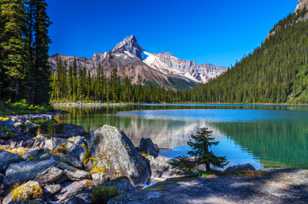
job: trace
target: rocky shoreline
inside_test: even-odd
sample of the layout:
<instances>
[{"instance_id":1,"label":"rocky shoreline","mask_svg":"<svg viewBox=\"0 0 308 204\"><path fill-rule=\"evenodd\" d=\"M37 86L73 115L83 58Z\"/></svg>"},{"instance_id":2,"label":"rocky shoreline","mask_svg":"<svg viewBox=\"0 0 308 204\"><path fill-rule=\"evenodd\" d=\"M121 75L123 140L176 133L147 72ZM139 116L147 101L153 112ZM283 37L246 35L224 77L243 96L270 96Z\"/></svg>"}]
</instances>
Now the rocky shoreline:
<instances>
[{"instance_id":1,"label":"rocky shoreline","mask_svg":"<svg viewBox=\"0 0 308 204\"><path fill-rule=\"evenodd\" d=\"M0 118L0 204L27 203L52 204L63 203L67 204L92 203L158 203L247 203L244 197L245 193L256 193L254 202L262 198L268 203L272 203L272 194L265 194L258 198L258 190L245 191L239 186L240 191L233 192L232 189L225 189L224 185L228 184L229 187L240 184L244 186L248 183L253 186L263 181L274 182L271 187L279 184L283 187L287 187L285 183L275 183L274 177L270 178L270 174L279 174L278 170L273 171L265 176L249 165L228 168L222 176L207 179L197 178L183 179L185 178L171 179L179 176L169 163L168 159L159 155L159 148L149 139L142 139L139 147L135 147L128 137L118 129L106 125L93 132L89 133L79 126L68 124L58 124L50 114L13 116ZM303 170L298 172L287 172L284 177L289 178L288 185L293 186L300 185L299 189L307 194L308 172ZM298 202L307 199L302 192L292 191L287 196L297 196ZM163 181L145 189L143 188L158 178ZM205 202L209 195L215 195L215 202ZM229 201L228 192L234 193ZM227 202L216 202L223 198ZM233 199L237 195L240 200ZM233 177L240 174L245 176Z\"/></svg>"},{"instance_id":2,"label":"rocky shoreline","mask_svg":"<svg viewBox=\"0 0 308 204\"><path fill-rule=\"evenodd\" d=\"M52 115L29 115L25 116L13 116L5 118L3 117L0 123L0 203L5 204L15 203L29 201L37 203L76 203L77 200L82 203L92 203L93 199L92 189L96 188L107 199L109 191L113 191L117 193L134 190L150 181L151 175L150 164L136 149L126 135L115 128L108 126L104 126L92 133L85 132L84 129L78 126L67 124L58 124L52 120Z\"/></svg>"}]
</instances>

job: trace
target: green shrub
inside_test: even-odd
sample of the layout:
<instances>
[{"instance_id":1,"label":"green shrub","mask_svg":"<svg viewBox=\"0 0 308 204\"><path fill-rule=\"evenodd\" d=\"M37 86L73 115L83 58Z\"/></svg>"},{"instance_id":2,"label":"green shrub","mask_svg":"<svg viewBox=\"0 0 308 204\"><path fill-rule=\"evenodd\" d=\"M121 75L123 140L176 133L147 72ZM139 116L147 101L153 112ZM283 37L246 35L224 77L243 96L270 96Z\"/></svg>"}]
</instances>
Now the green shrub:
<instances>
[{"instance_id":1,"label":"green shrub","mask_svg":"<svg viewBox=\"0 0 308 204\"><path fill-rule=\"evenodd\" d=\"M48 122L50 120L46 118L35 118L30 120L32 121L30 122L37 124L37 125L41 125Z\"/></svg>"},{"instance_id":2,"label":"green shrub","mask_svg":"<svg viewBox=\"0 0 308 204\"><path fill-rule=\"evenodd\" d=\"M3 127L1 124L0 129L0 131L4 133L6 138L11 138L15 136L15 133L8 127L3 125Z\"/></svg>"},{"instance_id":3,"label":"green shrub","mask_svg":"<svg viewBox=\"0 0 308 204\"><path fill-rule=\"evenodd\" d=\"M107 204L108 200L109 200L114 197L115 197L119 194L117 189L114 187L101 186L97 186L93 188L92 193L92 203L95 204Z\"/></svg>"},{"instance_id":4,"label":"green shrub","mask_svg":"<svg viewBox=\"0 0 308 204\"><path fill-rule=\"evenodd\" d=\"M24 99L13 103L12 102L0 103L0 115L15 114L23 114L40 113L44 113L48 112L52 110L52 107L48 105L38 105L28 104Z\"/></svg>"}]
</instances>

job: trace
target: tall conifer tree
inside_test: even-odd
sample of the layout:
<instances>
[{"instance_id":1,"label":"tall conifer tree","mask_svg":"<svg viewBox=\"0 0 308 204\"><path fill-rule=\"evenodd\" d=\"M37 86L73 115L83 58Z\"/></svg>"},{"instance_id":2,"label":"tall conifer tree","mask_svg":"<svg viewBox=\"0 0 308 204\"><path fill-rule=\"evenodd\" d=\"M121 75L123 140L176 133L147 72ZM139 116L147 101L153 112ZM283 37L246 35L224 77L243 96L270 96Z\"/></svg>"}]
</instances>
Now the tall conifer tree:
<instances>
[{"instance_id":1,"label":"tall conifer tree","mask_svg":"<svg viewBox=\"0 0 308 204\"><path fill-rule=\"evenodd\" d=\"M2 48L2 74L5 79L9 82L4 88L7 92L9 97L14 100L21 98L21 85L25 77L25 58L24 43L25 19L24 5L22 0L0 0L0 17L2 22L3 28L1 35L0 47Z\"/></svg>"},{"instance_id":2,"label":"tall conifer tree","mask_svg":"<svg viewBox=\"0 0 308 204\"><path fill-rule=\"evenodd\" d=\"M33 103L40 104L49 103L50 93L50 75L51 71L48 59L49 57L48 51L49 53L49 48L50 40L48 34L48 29L51 23L49 18L47 14L47 3L43 0L34 0L36 8L35 13L35 22L34 26L35 38L34 46L35 50L35 63L34 67L35 71L33 74L35 75L36 81L34 89L35 95Z\"/></svg>"},{"instance_id":3,"label":"tall conifer tree","mask_svg":"<svg viewBox=\"0 0 308 204\"><path fill-rule=\"evenodd\" d=\"M35 99L35 89L34 89L36 81L35 72L35 63L34 58L35 60L34 39L34 33L35 17L35 13L36 7L35 0L24 0L24 5L26 16L26 21L25 42L26 61L25 70L26 78L25 83L26 95L28 102L32 103Z\"/></svg>"},{"instance_id":4,"label":"tall conifer tree","mask_svg":"<svg viewBox=\"0 0 308 204\"><path fill-rule=\"evenodd\" d=\"M5 93L4 95L5 83L6 78L5 75L3 65L4 55L3 51L3 47L1 46L0 47L0 103L2 99L3 100ZM0 45L2 44L3 40L4 24L4 22L2 16L2 9L1 5L0 6ZM0 4L3 4L2 0L0 0Z\"/></svg>"}]
</instances>

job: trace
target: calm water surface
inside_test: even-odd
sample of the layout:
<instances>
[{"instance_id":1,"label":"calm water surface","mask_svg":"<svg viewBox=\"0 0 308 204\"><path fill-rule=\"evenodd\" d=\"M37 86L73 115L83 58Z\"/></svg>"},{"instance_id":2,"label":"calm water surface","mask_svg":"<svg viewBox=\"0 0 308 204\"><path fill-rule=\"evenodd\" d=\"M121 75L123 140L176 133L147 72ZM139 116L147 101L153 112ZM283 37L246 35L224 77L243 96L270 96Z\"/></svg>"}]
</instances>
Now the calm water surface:
<instances>
[{"instance_id":1,"label":"calm water surface","mask_svg":"<svg viewBox=\"0 0 308 204\"><path fill-rule=\"evenodd\" d=\"M144 105L116 108L90 109L65 109L70 113L60 117L61 122L78 124L90 131L95 129L105 124L116 126L121 129L131 138L135 145L139 145L139 141L143 137L152 139L154 143L158 144L161 149L161 154L168 157L174 157L186 155L189 150L187 143L191 136L199 127L206 127L213 131L213 136L219 141L219 145L213 148L214 152L219 155L224 156L230 161L230 165L246 163L252 163L256 168L271 167L295 167L308 168L308 106L239 105L193 104L162 105L144 104Z\"/></svg>"}]
</instances>

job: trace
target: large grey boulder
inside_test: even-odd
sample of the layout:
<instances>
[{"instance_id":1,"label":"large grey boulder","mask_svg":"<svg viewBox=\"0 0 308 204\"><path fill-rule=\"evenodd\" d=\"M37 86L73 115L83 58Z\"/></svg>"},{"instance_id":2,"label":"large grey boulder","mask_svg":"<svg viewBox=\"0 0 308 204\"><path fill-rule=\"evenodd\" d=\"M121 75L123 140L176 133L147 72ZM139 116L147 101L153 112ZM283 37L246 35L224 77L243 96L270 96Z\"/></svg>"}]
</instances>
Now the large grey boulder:
<instances>
[{"instance_id":1,"label":"large grey boulder","mask_svg":"<svg viewBox=\"0 0 308 204\"><path fill-rule=\"evenodd\" d=\"M122 132L117 129L117 128L106 125L94 131L93 138L93 142L92 147L96 158L98 158L98 165L102 165L109 169L110 173L116 175L115 177L124 176L129 178L135 185L139 184L143 184L149 181L151 174L149 163L145 158L141 156L129 138Z\"/></svg>"},{"instance_id":2,"label":"large grey boulder","mask_svg":"<svg viewBox=\"0 0 308 204\"><path fill-rule=\"evenodd\" d=\"M159 153L159 147L155 144L153 142L150 138L142 138L140 142L139 148L139 152L140 151L146 154L150 155L154 157L157 157Z\"/></svg>"},{"instance_id":3,"label":"large grey boulder","mask_svg":"<svg viewBox=\"0 0 308 204\"><path fill-rule=\"evenodd\" d=\"M35 179L37 175L38 175L50 167L54 165L55 165L56 161L52 158L49 159L40 161L25 161L17 163L11 164L7 169L5 173L4 183L5 185L10 186L16 183L22 183L26 181Z\"/></svg>"},{"instance_id":4,"label":"large grey boulder","mask_svg":"<svg viewBox=\"0 0 308 204\"><path fill-rule=\"evenodd\" d=\"M0 151L0 172L5 172L5 171L11 163L15 163L21 161L22 159L21 157L15 154L10 153L5 151Z\"/></svg>"}]
</instances>

